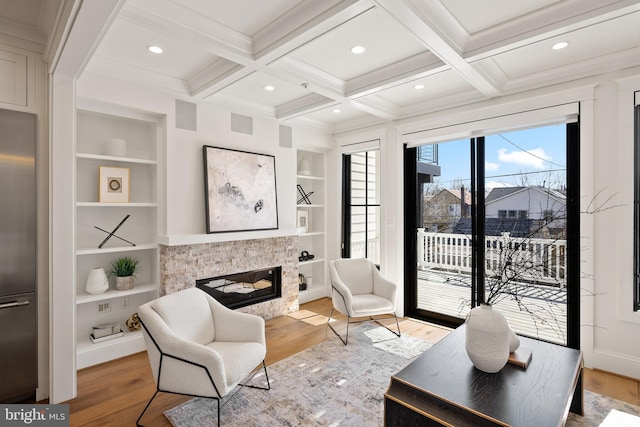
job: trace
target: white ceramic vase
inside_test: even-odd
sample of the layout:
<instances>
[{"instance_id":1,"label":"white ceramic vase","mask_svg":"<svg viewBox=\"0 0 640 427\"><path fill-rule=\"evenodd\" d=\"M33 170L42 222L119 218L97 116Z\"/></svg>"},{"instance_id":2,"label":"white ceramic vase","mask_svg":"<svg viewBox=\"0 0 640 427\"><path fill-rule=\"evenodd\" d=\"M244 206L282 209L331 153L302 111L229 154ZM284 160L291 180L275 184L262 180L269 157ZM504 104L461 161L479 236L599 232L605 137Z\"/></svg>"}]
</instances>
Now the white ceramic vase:
<instances>
[{"instance_id":1,"label":"white ceramic vase","mask_svg":"<svg viewBox=\"0 0 640 427\"><path fill-rule=\"evenodd\" d=\"M105 270L102 268L93 268L90 272L87 279L85 289L87 293L95 295L104 293L109 289L109 285L107 276Z\"/></svg>"},{"instance_id":2,"label":"white ceramic vase","mask_svg":"<svg viewBox=\"0 0 640 427\"><path fill-rule=\"evenodd\" d=\"M487 373L495 373L501 370L506 364L508 360L510 351L510 343L513 339L515 346L515 341L513 337L517 338L509 326L504 316L490 305L486 304L482 304L473 308L467 316L466 323L465 349L469 357L476 368Z\"/></svg>"},{"instance_id":3,"label":"white ceramic vase","mask_svg":"<svg viewBox=\"0 0 640 427\"><path fill-rule=\"evenodd\" d=\"M124 157L126 154L126 140L119 138L108 138L107 141L107 155L113 156Z\"/></svg>"},{"instance_id":4,"label":"white ceramic vase","mask_svg":"<svg viewBox=\"0 0 640 427\"><path fill-rule=\"evenodd\" d=\"M298 174L301 175L310 175L311 173L311 163L309 159L305 157L303 157L299 160L298 165Z\"/></svg>"}]
</instances>

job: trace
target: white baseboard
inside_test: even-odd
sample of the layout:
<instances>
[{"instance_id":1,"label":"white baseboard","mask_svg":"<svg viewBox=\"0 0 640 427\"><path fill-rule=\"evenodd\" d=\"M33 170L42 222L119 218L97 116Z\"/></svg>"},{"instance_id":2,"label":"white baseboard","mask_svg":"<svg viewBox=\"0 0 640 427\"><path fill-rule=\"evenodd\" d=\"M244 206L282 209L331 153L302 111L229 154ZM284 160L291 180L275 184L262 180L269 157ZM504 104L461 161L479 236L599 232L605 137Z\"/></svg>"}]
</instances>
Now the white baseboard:
<instances>
[{"instance_id":1,"label":"white baseboard","mask_svg":"<svg viewBox=\"0 0 640 427\"><path fill-rule=\"evenodd\" d=\"M640 358L595 349L593 353L594 358L593 368L640 380Z\"/></svg>"}]
</instances>

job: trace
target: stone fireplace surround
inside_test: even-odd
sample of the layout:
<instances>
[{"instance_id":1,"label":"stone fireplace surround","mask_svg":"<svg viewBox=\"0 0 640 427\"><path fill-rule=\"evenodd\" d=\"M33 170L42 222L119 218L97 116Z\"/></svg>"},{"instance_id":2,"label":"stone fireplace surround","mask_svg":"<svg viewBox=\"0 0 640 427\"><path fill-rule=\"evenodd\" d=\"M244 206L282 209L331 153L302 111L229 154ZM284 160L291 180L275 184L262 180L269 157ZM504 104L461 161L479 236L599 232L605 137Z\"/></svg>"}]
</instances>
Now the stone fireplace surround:
<instances>
[{"instance_id":1,"label":"stone fireplace surround","mask_svg":"<svg viewBox=\"0 0 640 427\"><path fill-rule=\"evenodd\" d=\"M191 287L195 287L196 280L212 277L280 266L282 267L281 298L266 301L237 309L239 311L258 315L266 320L298 311L298 236L280 237L207 243L201 243L170 246L160 245L160 296L169 294Z\"/></svg>"}]
</instances>

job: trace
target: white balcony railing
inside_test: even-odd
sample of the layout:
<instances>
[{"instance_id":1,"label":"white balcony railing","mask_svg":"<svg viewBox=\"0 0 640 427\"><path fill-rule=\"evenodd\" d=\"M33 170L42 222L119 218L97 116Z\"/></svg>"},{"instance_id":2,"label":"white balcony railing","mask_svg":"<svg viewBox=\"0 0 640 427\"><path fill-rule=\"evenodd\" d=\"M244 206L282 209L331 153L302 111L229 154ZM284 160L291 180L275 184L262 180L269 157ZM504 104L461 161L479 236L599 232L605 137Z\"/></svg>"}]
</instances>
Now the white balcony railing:
<instances>
[{"instance_id":1,"label":"white balcony railing","mask_svg":"<svg viewBox=\"0 0 640 427\"><path fill-rule=\"evenodd\" d=\"M518 280L557 286L561 288L566 287L566 240L554 239L520 238L511 237L508 232L499 236L485 236L485 274L489 276L495 275L505 271L505 266L516 275ZM418 228L417 235L418 267L422 269L434 268L461 273L471 273L471 240L467 235L458 234L426 232L424 228Z\"/></svg>"}]
</instances>

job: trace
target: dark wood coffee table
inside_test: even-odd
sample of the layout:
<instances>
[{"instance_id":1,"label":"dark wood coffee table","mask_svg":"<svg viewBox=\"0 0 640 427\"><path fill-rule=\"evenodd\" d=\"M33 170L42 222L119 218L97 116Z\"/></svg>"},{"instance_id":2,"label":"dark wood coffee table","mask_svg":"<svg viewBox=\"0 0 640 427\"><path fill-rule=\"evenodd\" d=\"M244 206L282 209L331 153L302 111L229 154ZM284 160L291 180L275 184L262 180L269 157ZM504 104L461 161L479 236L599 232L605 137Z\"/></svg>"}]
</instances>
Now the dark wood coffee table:
<instances>
[{"instance_id":1,"label":"dark wood coffee table","mask_svg":"<svg viewBox=\"0 0 640 427\"><path fill-rule=\"evenodd\" d=\"M582 377L583 359L582 352L557 345L521 337L521 346L532 348L533 353L531 361L526 369L509 364L496 374L485 373L475 368L465 352L465 326L462 325L392 377L390 385L385 397L385 426L512 426L516 427L535 426L564 426L569 411L583 415L583 392Z\"/></svg>"}]
</instances>

